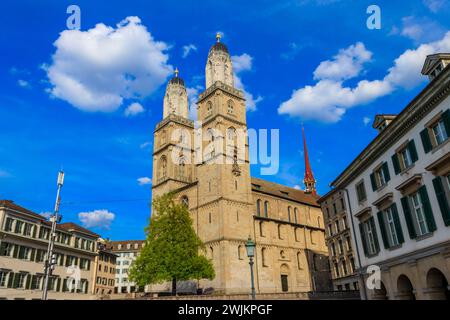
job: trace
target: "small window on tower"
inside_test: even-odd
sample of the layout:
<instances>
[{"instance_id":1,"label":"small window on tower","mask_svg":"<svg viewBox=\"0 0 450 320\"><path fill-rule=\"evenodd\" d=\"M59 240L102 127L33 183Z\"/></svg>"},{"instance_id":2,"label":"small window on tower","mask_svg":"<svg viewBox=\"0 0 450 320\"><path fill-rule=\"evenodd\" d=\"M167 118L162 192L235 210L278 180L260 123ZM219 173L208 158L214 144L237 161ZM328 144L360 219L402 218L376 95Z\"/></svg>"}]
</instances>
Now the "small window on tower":
<instances>
[{"instance_id":1,"label":"small window on tower","mask_svg":"<svg viewBox=\"0 0 450 320\"><path fill-rule=\"evenodd\" d=\"M228 102L228 114L233 114L234 112L234 107L233 102L234 101L230 100Z\"/></svg>"},{"instance_id":2,"label":"small window on tower","mask_svg":"<svg viewBox=\"0 0 450 320\"><path fill-rule=\"evenodd\" d=\"M210 116L212 113L212 104L209 100L207 103L207 116Z\"/></svg>"}]
</instances>

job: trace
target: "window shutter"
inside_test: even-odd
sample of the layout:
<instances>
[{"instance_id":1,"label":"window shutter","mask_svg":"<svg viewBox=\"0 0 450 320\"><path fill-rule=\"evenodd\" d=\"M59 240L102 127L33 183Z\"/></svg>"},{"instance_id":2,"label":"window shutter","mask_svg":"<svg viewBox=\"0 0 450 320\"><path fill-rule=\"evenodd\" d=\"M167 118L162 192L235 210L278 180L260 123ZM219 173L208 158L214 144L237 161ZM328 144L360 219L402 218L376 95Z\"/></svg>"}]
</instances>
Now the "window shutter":
<instances>
[{"instance_id":1,"label":"window shutter","mask_svg":"<svg viewBox=\"0 0 450 320\"><path fill-rule=\"evenodd\" d=\"M35 261L35 257L36 249L34 248L31 249L30 261Z\"/></svg>"},{"instance_id":2,"label":"window shutter","mask_svg":"<svg viewBox=\"0 0 450 320\"><path fill-rule=\"evenodd\" d=\"M384 216L383 218L383 214L381 211L377 213L377 216L381 232L383 243L385 248L387 249L390 247L389 242L387 236L385 225Z\"/></svg>"},{"instance_id":3,"label":"window shutter","mask_svg":"<svg viewBox=\"0 0 450 320\"><path fill-rule=\"evenodd\" d=\"M398 155L396 152L392 157L392 161L394 169L394 171L396 175L400 173L400 171L401 171L399 162Z\"/></svg>"},{"instance_id":4,"label":"window shutter","mask_svg":"<svg viewBox=\"0 0 450 320\"><path fill-rule=\"evenodd\" d=\"M370 177L372 188L372 190L375 191L377 190L377 187L375 179L374 173L372 173L371 172Z\"/></svg>"},{"instance_id":5,"label":"window shutter","mask_svg":"<svg viewBox=\"0 0 450 320\"><path fill-rule=\"evenodd\" d=\"M378 238L373 216L369 220L369 222L371 226L373 233L374 243L376 248L376 252L379 252L380 248L378 240Z\"/></svg>"},{"instance_id":6,"label":"window shutter","mask_svg":"<svg viewBox=\"0 0 450 320\"><path fill-rule=\"evenodd\" d=\"M37 276L35 275L33 275L31 281L31 289L33 290L38 289Z\"/></svg>"},{"instance_id":7,"label":"window shutter","mask_svg":"<svg viewBox=\"0 0 450 320\"><path fill-rule=\"evenodd\" d=\"M432 146L428 131L428 128L426 128L420 132L420 134L424 150L425 153L427 153L431 151L432 150Z\"/></svg>"},{"instance_id":8,"label":"window shutter","mask_svg":"<svg viewBox=\"0 0 450 320\"><path fill-rule=\"evenodd\" d=\"M58 292L60 291L61 283L61 278L58 277L56 281L57 281L56 287L56 291Z\"/></svg>"},{"instance_id":9,"label":"window shutter","mask_svg":"<svg viewBox=\"0 0 450 320\"><path fill-rule=\"evenodd\" d=\"M404 242L404 238L403 233L400 222L398 212L396 203L393 203L391 206L392 213L398 240L400 244Z\"/></svg>"},{"instance_id":10,"label":"window shutter","mask_svg":"<svg viewBox=\"0 0 450 320\"><path fill-rule=\"evenodd\" d=\"M389 171L388 164L387 162L384 162L382 166L382 169L384 173L386 181L387 183L390 179L390 175Z\"/></svg>"},{"instance_id":11,"label":"window shutter","mask_svg":"<svg viewBox=\"0 0 450 320\"><path fill-rule=\"evenodd\" d=\"M401 200L403 211L405 218L409 234L410 239L415 239L417 236L416 231L414 227L413 221L411 216L411 212L408 199L407 197L402 197Z\"/></svg>"},{"instance_id":12,"label":"window shutter","mask_svg":"<svg viewBox=\"0 0 450 320\"><path fill-rule=\"evenodd\" d=\"M14 276L15 274L11 272L9 272L8 284L7 286L8 288L12 288L13 286L13 282Z\"/></svg>"},{"instance_id":13,"label":"window shutter","mask_svg":"<svg viewBox=\"0 0 450 320\"><path fill-rule=\"evenodd\" d=\"M29 289L31 288L31 281L32 277L29 273L26 277L27 277L26 282L26 287L24 288Z\"/></svg>"},{"instance_id":14,"label":"window shutter","mask_svg":"<svg viewBox=\"0 0 450 320\"><path fill-rule=\"evenodd\" d=\"M6 247L7 243L5 242L1 242L0 247L0 255L1 255L3 256L6 249Z\"/></svg>"},{"instance_id":15,"label":"window shutter","mask_svg":"<svg viewBox=\"0 0 450 320\"><path fill-rule=\"evenodd\" d=\"M442 115L442 119L446 130L447 136L448 137L450 137L450 109L447 109Z\"/></svg>"},{"instance_id":16,"label":"window shutter","mask_svg":"<svg viewBox=\"0 0 450 320\"><path fill-rule=\"evenodd\" d=\"M63 292L64 292L68 291L67 282L67 278L64 278L63 282L62 291Z\"/></svg>"},{"instance_id":17,"label":"window shutter","mask_svg":"<svg viewBox=\"0 0 450 320\"><path fill-rule=\"evenodd\" d=\"M437 178L433 179L433 184L436 195L440 209L444 222L446 226L450 226L450 209L448 201L446 196L444 187L442 183L441 177L435 177Z\"/></svg>"},{"instance_id":18,"label":"window shutter","mask_svg":"<svg viewBox=\"0 0 450 320\"><path fill-rule=\"evenodd\" d=\"M360 232L363 248L363 249L365 256L368 256L368 247L367 245L365 232L363 227L363 223L360 223L359 226Z\"/></svg>"},{"instance_id":19,"label":"window shutter","mask_svg":"<svg viewBox=\"0 0 450 320\"><path fill-rule=\"evenodd\" d=\"M87 265L86 270L88 270L89 272L90 268L90 260L87 260Z\"/></svg>"},{"instance_id":20,"label":"window shutter","mask_svg":"<svg viewBox=\"0 0 450 320\"><path fill-rule=\"evenodd\" d=\"M15 273L14 275L13 288L18 288L19 282L20 273Z\"/></svg>"},{"instance_id":21,"label":"window shutter","mask_svg":"<svg viewBox=\"0 0 450 320\"><path fill-rule=\"evenodd\" d=\"M18 245L14 245L13 252L13 256L14 258L18 258L19 252L19 247Z\"/></svg>"},{"instance_id":22,"label":"window shutter","mask_svg":"<svg viewBox=\"0 0 450 320\"><path fill-rule=\"evenodd\" d=\"M32 237L35 238L36 238L36 236L37 226L35 226L37 225L33 226L33 230Z\"/></svg>"},{"instance_id":23,"label":"window shutter","mask_svg":"<svg viewBox=\"0 0 450 320\"><path fill-rule=\"evenodd\" d=\"M409 152L410 153L412 162L414 163L418 160L418 156L417 151L414 140L412 140L408 142L408 146Z\"/></svg>"},{"instance_id":24,"label":"window shutter","mask_svg":"<svg viewBox=\"0 0 450 320\"><path fill-rule=\"evenodd\" d=\"M425 216L428 227L431 232L435 231L437 229L434 218L433 214L428 195L425 184L419 190L420 195L424 209Z\"/></svg>"}]
</instances>

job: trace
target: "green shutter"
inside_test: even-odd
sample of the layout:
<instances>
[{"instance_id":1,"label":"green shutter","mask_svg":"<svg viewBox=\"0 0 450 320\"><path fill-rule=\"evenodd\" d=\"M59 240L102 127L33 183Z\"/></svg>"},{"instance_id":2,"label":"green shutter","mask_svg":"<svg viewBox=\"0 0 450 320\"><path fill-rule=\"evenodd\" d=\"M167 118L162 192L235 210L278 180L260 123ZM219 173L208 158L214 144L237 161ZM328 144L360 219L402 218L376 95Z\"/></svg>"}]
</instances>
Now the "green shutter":
<instances>
[{"instance_id":1,"label":"green shutter","mask_svg":"<svg viewBox=\"0 0 450 320\"><path fill-rule=\"evenodd\" d=\"M13 256L14 258L18 258L19 252L19 247L21 246L15 245L14 244L13 252Z\"/></svg>"},{"instance_id":2,"label":"green shutter","mask_svg":"<svg viewBox=\"0 0 450 320\"><path fill-rule=\"evenodd\" d=\"M369 222L371 226L373 233L374 243L376 248L376 252L379 252L380 248L378 240L377 232L376 229L374 219L372 216L369 220Z\"/></svg>"},{"instance_id":3,"label":"green shutter","mask_svg":"<svg viewBox=\"0 0 450 320\"><path fill-rule=\"evenodd\" d=\"M399 217L396 203L393 203L391 206L392 213L396 231L397 237L398 240L400 244L404 242L404 238Z\"/></svg>"},{"instance_id":4,"label":"green shutter","mask_svg":"<svg viewBox=\"0 0 450 320\"><path fill-rule=\"evenodd\" d=\"M34 248L31 249L30 261L35 261L35 259L36 249Z\"/></svg>"},{"instance_id":5,"label":"green shutter","mask_svg":"<svg viewBox=\"0 0 450 320\"><path fill-rule=\"evenodd\" d=\"M390 175L389 171L388 164L387 162L384 162L382 166L382 170L383 170L386 182L387 183L390 179Z\"/></svg>"},{"instance_id":6,"label":"green shutter","mask_svg":"<svg viewBox=\"0 0 450 320\"><path fill-rule=\"evenodd\" d=\"M28 291L31 287L31 281L32 277L29 273L26 277L27 277L26 282L26 287L25 287Z\"/></svg>"},{"instance_id":7,"label":"green shutter","mask_svg":"<svg viewBox=\"0 0 450 320\"><path fill-rule=\"evenodd\" d=\"M424 209L425 216L428 227L430 232L432 232L436 230L437 229L435 221L432 210L425 184L419 190L420 195Z\"/></svg>"},{"instance_id":8,"label":"green shutter","mask_svg":"<svg viewBox=\"0 0 450 320\"><path fill-rule=\"evenodd\" d=\"M380 227L383 243L385 248L387 249L390 247L389 242L387 237L385 221L384 220L383 211L382 213L381 211L377 213L378 222Z\"/></svg>"},{"instance_id":9,"label":"green shutter","mask_svg":"<svg viewBox=\"0 0 450 320\"><path fill-rule=\"evenodd\" d=\"M392 161L394 169L395 174L399 174L401 170L400 167L398 156L398 155L396 152L392 157Z\"/></svg>"},{"instance_id":10,"label":"green shutter","mask_svg":"<svg viewBox=\"0 0 450 320\"><path fill-rule=\"evenodd\" d=\"M428 128L426 128L420 132L420 134L424 150L425 153L427 153L431 151L432 150L432 146L430 138L428 131Z\"/></svg>"},{"instance_id":11,"label":"green shutter","mask_svg":"<svg viewBox=\"0 0 450 320\"><path fill-rule=\"evenodd\" d=\"M20 273L15 273L14 275L13 288L18 288L19 282Z\"/></svg>"},{"instance_id":12,"label":"green shutter","mask_svg":"<svg viewBox=\"0 0 450 320\"><path fill-rule=\"evenodd\" d=\"M58 277L56 280L56 291L58 292L60 291L61 283L61 278Z\"/></svg>"},{"instance_id":13,"label":"green shutter","mask_svg":"<svg viewBox=\"0 0 450 320\"><path fill-rule=\"evenodd\" d=\"M64 278L63 282L62 291L63 292L64 292L68 291L67 284L67 278Z\"/></svg>"},{"instance_id":14,"label":"green shutter","mask_svg":"<svg viewBox=\"0 0 450 320\"><path fill-rule=\"evenodd\" d=\"M37 289L37 276L35 275L33 275L31 281L31 289L33 290Z\"/></svg>"},{"instance_id":15,"label":"green shutter","mask_svg":"<svg viewBox=\"0 0 450 320\"><path fill-rule=\"evenodd\" d=\"M365 256L368 256L368 248L366 240L365 232L364 230L363 223L360 223L359 226L361 238L362 243L363 247L363 249Z\"/></svg>"},{"instance_id":16,"label":"green shutter","mask_svg":"<svg viewBox=\"0 0 450 320\"><path fill-rule=\"evenodd\" d=\"M87 260L87 265L86 270L88 270L89 272L90 268L90 260Z\"/></svg>"},{"instance_id":17,"label":"green shutter","mask_svg":"<svg viewBox=\"0 0 450 320\"><path fill-rule=\"evenodd\" d=\"M408 142L408 147L412 162L414 163L418 160L418 156L417 151L414 140L412 140Z\"/></svg>"},{"instance_id":18,"label":"green shutter","mask_svg":"<svg viewBox=\"0 0 450 320\"><path fill-rule=\"evenodd\" d=\"M375 179L374 173L372 173L371 172L370 177L372 188L372 190L375 191L377 190L377 187Z\"/></svg>"},{"instance_id":19,"label":"green shutter","mask_svg":"<svg viewBox=\"0 0 450 320\"><path fill-rule=\"evenodd\" d=\"M7 243L5 242L1 242L0 247L0 255L1 255L3 256L6 249L6 247Z\"/></svg>"},{"instance_id":20,"label":"green shutter","mask_svg":"<svg viewBox=\"0 0 450 320\"><path fill-rule=\"evenodd\" d=\"M433 179L433 184L436 195L440 209L444 222L446 226L450 226L450 209L448 201L446 195L444 187L442 183L441 177L435 177L437 178Z\"/></svg>"},{"instance_id":21,"label":"green shutter","mask_svg":"<svg viewBox=\"0 0 450 320\"><path fill-rule=\"evenodd\" d=\"M33 229L32 237L35 238L36 238L36 234L37 226L34 226Z\"/></svg>"},{"instance_id":22,"label":"green shutter","mask_svg":"<svg viewBox=\"0 0 450 320\"><path fill-rule=\"evenodd\" d=\"M446 130L447 136L448 137L450 137L450 109L447 109L442 115L442 119Z\"/></svg>"},{"instance_id":23,"label":"green shutter","mask_svg":"<svg viewBox=\"0 0 450 320\"><path fill-rule=\"evenodd\" d=\"M87 294L88 292L88 285L89 283L86 279L85 284L84 293Z\"/></svg>"},{"instance_id":24,"label":"green shutter","mask_svg":"<svg viewBox=\"0 0 450 320\"><path fill-rule=\"evenodd\" d=\"M8 288L12 288L13 286L14 273L13 272L9 272L8 284L7 286Z\"/></svg>"},{"instance_id":25,"label":"green shutter","mask_svg":"<svg viewBox=\"0 0 450 320\"><path fill-rule=\"evenodd\" d=\"M403 211L405 218L409 234L409 236L411 239L415 239L417 236L415 228L413 222L411 214L411 212L408 199L407 197L402 197L401 200Z\"/></svg>"}]
</instances>

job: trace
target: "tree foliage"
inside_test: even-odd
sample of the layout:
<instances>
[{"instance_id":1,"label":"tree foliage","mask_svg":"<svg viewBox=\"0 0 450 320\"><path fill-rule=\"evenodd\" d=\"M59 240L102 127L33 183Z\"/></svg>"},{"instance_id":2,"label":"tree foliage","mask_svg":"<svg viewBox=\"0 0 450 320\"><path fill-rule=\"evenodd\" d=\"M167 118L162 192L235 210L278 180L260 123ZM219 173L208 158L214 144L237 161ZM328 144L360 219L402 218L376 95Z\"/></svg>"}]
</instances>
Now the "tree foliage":
<instances>
[{"instance_id":1,"label":"tree foliage","mask_svg":"<svg viewBox=\"0 0 450 320\"><path fill-rule=\"evenodd\" d=\"M140 286L168 281L176 281L196 279L214 279L215 273L211 261L198 253L203 248L203 244L195 232L192 219L190 218L188 209L184 205L174 202L172 194L166 194L155 199L153 203L153 213L148 227L146 227L147 240L139 255L132 265L129 273L130 279Z\"/></svg>"}]
</instances>

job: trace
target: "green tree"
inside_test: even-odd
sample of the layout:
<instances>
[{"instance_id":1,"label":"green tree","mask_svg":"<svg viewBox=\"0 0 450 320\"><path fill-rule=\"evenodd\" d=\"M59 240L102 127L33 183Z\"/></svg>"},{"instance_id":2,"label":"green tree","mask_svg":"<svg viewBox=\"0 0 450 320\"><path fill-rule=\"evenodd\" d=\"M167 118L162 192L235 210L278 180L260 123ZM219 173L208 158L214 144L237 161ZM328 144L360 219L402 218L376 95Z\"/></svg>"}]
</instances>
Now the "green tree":
<instances>
[{"instance_id":1,"label":"green tree","mask_svg":"<svg viewBox=\"0 0 450 320\"><path fill-rule=\"evenodd\" d=\"M176 282L179 281L195 279L214 279L215 273L211 261L198 253L203 248L203 244L195 232L192 219L190 218L188 209L182 204L176 203L173 199L173 195L169 193L155 199L153 203L153 212L149 226L145 229L147 237L146 243L140 254L131 266L129 273L130 279L140 286L168 281L172 281L172 293L176 295Z\"/></svg>"}]
</instances>

